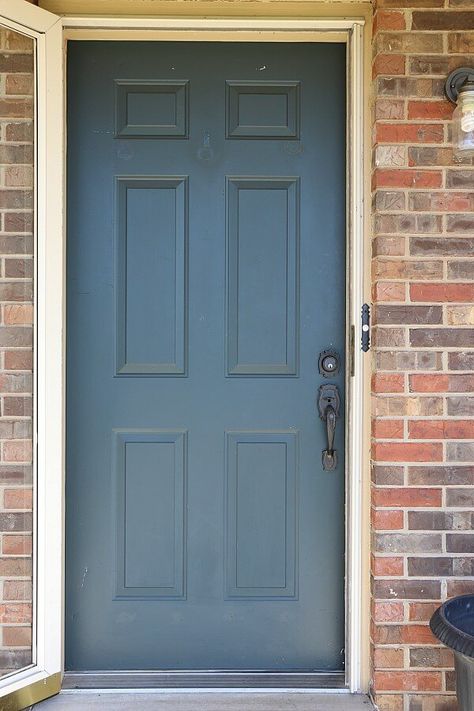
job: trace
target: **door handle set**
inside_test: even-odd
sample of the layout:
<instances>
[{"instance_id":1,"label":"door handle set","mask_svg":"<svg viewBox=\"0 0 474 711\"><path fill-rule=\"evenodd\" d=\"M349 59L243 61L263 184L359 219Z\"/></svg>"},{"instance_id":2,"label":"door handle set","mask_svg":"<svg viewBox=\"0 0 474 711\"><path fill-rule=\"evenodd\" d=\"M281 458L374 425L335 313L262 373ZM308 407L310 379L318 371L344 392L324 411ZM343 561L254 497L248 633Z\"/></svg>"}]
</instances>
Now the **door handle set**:
<instances>
[{"instance_id":1,"label":"door handle set","mask_svg":"<svg viewBox=\"0 0 474 711\"><path fill-rule=\"evenodd\" d=\"M322 453L322 466L325 471L333 471L337 466L337 452L334 448L334 444L336 425L336 421L340 414L340 397L336 384L324 384L319 387L318 404L319 413L321 420L326 421L327 447Z\"/></svg>"},{"instance_id":2,"label":"door handle set","mask_svg":"<svg viewBox=\"0 0 474 711\"><path fill-rule=\"evenodd\" d=\"M337 452L334 447L335 434L336 428L336 422L340 415L340 395L336 384L330 383L320 385L317 403L320 417L326 424L327 448L322 451L322 462L323 470L328 471L332 471L336 469L337 465ZM327 378L335 376L339 372L340 362L339 356L335 350L328 350L321 353L319 357L319 370L320 374Z\"/></svg>"}]
</instances>

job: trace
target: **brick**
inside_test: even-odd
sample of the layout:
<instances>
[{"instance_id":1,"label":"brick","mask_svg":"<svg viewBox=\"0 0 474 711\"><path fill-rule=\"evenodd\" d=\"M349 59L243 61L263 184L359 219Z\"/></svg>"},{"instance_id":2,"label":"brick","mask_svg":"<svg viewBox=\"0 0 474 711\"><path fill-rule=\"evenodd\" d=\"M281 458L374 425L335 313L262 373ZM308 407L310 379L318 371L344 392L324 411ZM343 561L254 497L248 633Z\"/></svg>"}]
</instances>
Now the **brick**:
<instances>
[{"instance_id":1,"label":"brick","mask_svg":"<svg viewBox=\"0 0 474 711\"><path fill-rule=\"evenodd\" d=\"M372 478L375 484L382 485L388 485L397 486L403 484L404 480L404 472L403 467L372 465ZM472 475L474 481L474 469Z\"/></svg>"},{"instance_id":2,"label":"brick","mask_svg":"<svg viewBox=\"0 0 474 711\"><path fill-rule=\"evenodd\" d=\"M6 555L31 555L32 551L32 537L27 535L3 535L2 540L2 553Z\"/></svg>"},{"instance_id":3,"label":"brick","mask_svg":"<svg viewBox=\"0 0 474 711\"><path fill-rule=\"evenodd\" d=\"M433 553L440 552L442 547L442 537L438 534L426 534L422 533L418 534L410 533L406 534L395 532L397 533L375 533L373 537L373 548L374 552L388 553L393 554L420 553Z\"/></svg>"},{"instance_id":4,"label":"brick","mask_svg":"<svg viewBox=\"0 0 474 711\"><path fill-rule=\"evenodd\" d=\"M375 108L375 120L403 120L405 117L405 102L403 99L383 98L376 99Z\"/></svg>"},{"instance_id":5,"label":"brick","mask_svg":"<svg viewBox=\"0 0 474 711\"><path fill-rule=\"evenodd\" d=\"M379 461L385 461L389 462L402 461L412 462L419 461L442 461L443 455L442 443L416 443L376 442L373 446L373 457Z\"/></svg>"},{"instance_id":6,"label":"brick","mask_svg":"<svg viewBox=\"0 0 474 711\"><path fill-rule=\"evenodd\" d=\"M31 624L32 620L32 606L28 603L15 603L10 602L6 603L0 604L0 624Z\"/></svg>"},{"instance_id":7,"label":"brick","mask_svg":"<svg viewBox=\"0 0 474 711\"><path fill-rule=\"evenodd\" d=\"M453 654L451 650L443 648L418 647L410 650L410 660L409 664L411 668L425 667L444 668L451 668L453 665Z\"/></svg>"},{"instance_id":8,"label":"brick","mask_svg":"<svg viewBox=\"0 0 474 711\"><path fill-rule=\"evenodd\" d=\"M14 74L6 75L6 81L5 86L7 95L22 95L33 96L34 92L34 75L31 73L26 73L24 74Z\"/></svg>"},{"instance_id":9,"label":"brick","mask_svg":"<svg viewBox=\"0 0 474 711\"><path fill-rule=\"evenodd\" d=\"M467 553L474 553L474 534L461 534L458 533L454 534L446 534L446 552Z\"/></svg>"},{"instance_id":10,"label":"brick","mask_svg":"<svg viewBox=\"0 0 474 711\"><path fill-rule=\"evenodd\" d=\"M0 301L6 302L7 301L15 301L28 302L32 301L33 295L32 286L32 282L23 282L5 281L0 283Z\"/></svg>"},{"instance_id":11,"label":"brick","mask_svg":"<svg viewBox=\"0 0 474 711\"><path fill-rule=\"evenodd\" d=\"M401 632L402 642L405 644L416 644L420 645L425 644L437 644L438 642L432 633L428 625L418 624L411 624L404 627Z\"/></svg>"},{"instance_id":12,"label":"brick","mask_svg":"<svg viewBox=\"0 0 474 711\"><path fill-rule=\"evenodd\" d=\"M7 462L30 462L32 459L32 444L30 440L18 441L12 441L14 440L4 442L3 447L3 460Z\"/></svg>"},{"instance_id":13,"label":"brick","mask_svg":"<svg viewBox=\"0 0 474 711\"><path fill-rule=\"evenodd\" d=\"M402 648L376 648L374 651L373 658L375 667L379 669L399 669L404 667L404 652Z\"/></svg>"},{"instance_id":14,"label":"brick","mask_svg":"<svg viewBox=\"0 0 474 711\"><path fill-rule=\"evenodd\" d=\"M32 584L30 581L12 580L5 580L3 586L3 596L5 601L13 601L17 600L28 601L32 599Z\"/></svg>"},{"instance_id":15,"label":"brick","mask_svg":"<svg viewBox=\"0 0 474 711\"><path fill-rule=\"evenodd\" d=\"M474 329L451 328L442 329L426 329L422 328L409 330L409 340L411 345L417 347L462 347L466 346L471 347L474 340Z\"/></svg>"},{"instance_id":16,"label":"brick","mask_svg":"<svg viewBox=\"0 0 474 711\"><path fill-rule=\"evenodd\" d=\"M428 167L451 166L454 160L452 148L443 148L423 146L409 146L408 151L408 167L414 167L421 166ZM436 126L441 137L440 142L443 140L443 126L439 124Z\"/></svg>"},{"instance_id":17,"label":"brick","mask_svg":"<svg viewBox=\"0 0 474 711\"><path fill-rule=\"evenodd\" d=\"M4 265L5 277L10 278L28 278L32 279L34 274L34 266L32 258L5 258Z\"/></svg>"},{"instance_id":18,"label":"brick","mask_svg":"<svg viewBox=\"0 0 474 711\"><path fill-rule=\"evenodd\" d=\"M8 166L5 170L5 185L9 187L33 187L34 181L34 172L32 166L22 165L20 166L16 165L14 166ZM11 126L7 126L7 140L10 134L8 130Z\"/></svg>"},{"instance_id":19,"label":"brick","mask_svg":"<svg viewBox=\"0 0 474 711\"><path fill-rule=\"evenodd\" d=\"M408 707L407 711L457 711L458 707L456 699L454 696L439 695L433 696L416 695L416 696L408 696Z\"/></svg>"},{"instance_id":20,"label":"brick","mask_svg":"<svg viewBox=\"0 0 474 711\"><path fill-rule=\"evenodd\" d=\"M448 368L451 370L474 370L474 352L467 352L454 352L448 353Z\"/></svg>"},{"instance_id":21,"label":"brick","mask_svg":"<svg viewBox=\"0 0 474 711\"><path fill-rule=\"evenodd\" d=\"M458 489L448 489L446 492L446 504L448 507L452 507L461 508L459 507L474 508L474 488L460 488Z\"/></svg>"},{"instance_id":22,"label":"brick","mask_svg":"<svg viewBox=\"0 0 474 711\"><path fill-rule=\"evenodd\" d=\"M19 324L23 325L27 324L29 325L33 323L33 304L24 304L18 305L14 305L6 305L3 310L4 318L4 323L8 325Z\"/></svg>"},{"instance_id":23,"label":"brick","mask_svg":"<svg viewBox=\"0 0 474 711\"><path fill-rule=\"evenodd\" d=\"M373 594L375 598L380 600L384 599L393 600L401 599L412 600L440 600L441 586L440 581L415 580L415 579L406 580L394 579L389 580L385 579L376 579L373 584Z\"/></svg>"},{"instance_id":24,"label":"brick","mask_svg":"<svg viewBox=\"0 0 474 711\"><path fill-rule=\"evenodd\" d=\"M459 189L474 190L474 171L468 170L453 169L446 172L446 188Z\"/></svg>"},{"instance_id":25,"label":"brick","mask_svg":"<svg viewBox=\"0 0 474 711\"><path fill-rule=\"evenodd\" d=\"M417 256L444 256L461 255L470 256L474 251L474 238L424 237L414 236L409 239L410 250L410 254Z\"/></svg>"},{"instance_id":26,"label":"brick","mask_svg":"<svg viewBox=\"0 0 474 711\"><path fill-rule=\"evenodd\" d=\"M375 13L373 25L373 30L374 34L381 30L402 30L406 29L404 12L388 11L380 10Z\"/></svg>"},{"instance_id":27,"label":"brick","mask_svg":"<svg viewBox=\"0 0 474 711\"><path fill-rule=\"evenodd\" d=\"M406 345L407 337L406 330L404 329L387 328L373 327L372 332L372 344L373 348L404 346Z\"/></svg>"},{"instance_id":28,"label":"brick","mask_svg":"<svg viewBox=\"0 0 474 711\"><path fill-rule=\"evenodd\" d=\"M17 233L21 232L28 233L32 233L34 228L33 215L34 214L25 212L19 213L8 212L4 214L4 228L6 232L13 232ZM1 145L0 147L0 155L1 153ZM1 154L0 159L1 161Z\"/></svg>"},{"instance_id":29,"label":"brick","mask_svg":"<svg viewBox=\"0 0 474 711\"><path fill-rule=\"evenodd\" d=\"M444 0L378 0L377 6L383 8L395 8L399 9L404 8L425 8L444 7Z\"/></svg>"},{"instance_id":30,"label":"brick","mask_svg":"<svg viewBox=\"0 0 474 711\"><path fill-rule=\"evenodd\" d=\"M384 236L382 237L378 236L372 241L373 252L373 256L403 256L405 252L405 238L401 236Z\"/></svg>"},{"instance_id":31,"label":"brick","mask_svg":"<svg viewBox=\"0 0 474 711\"><path fill-rule=\"evenodd\" d=\"M404 618L404 607L402 602L375 602L372 611L373 617L376 622L402 622Z\"/></svg>"},{"instance_id":32,"label":"brick","mask_svg":"<svg viewBox=\"0 0 474 711\"><path fill-rule=\"evenodd\" d=\"M474 219L472 216L466 215L447 215L447 226L446 228L448 233L465 233L469 236L474 230Z\"/></svg>"},{"instance_id":33,"label":"brick","mask_svg":"<svg viewBox=\"0 0 474 711\"><path fill-rule=\"evenodd\" d=\"M0 53L0 73L2 74L18 72L25 73L32 73L34 69L34 60L32 54L8 53L9 54Z\"/></svg>"},{"instance_id":34,"label":"brick","mask_svg":"<svg viewBox=\"0 0 474 711\"><path fill-rule=\"evenodd\" d=\"M443 270L443 263L439 261L405 260L397 259L378 259L375 268L375 277L386 279L401 279L410 280L414 279L421 280L430 280L438 278L442 278Z\"/></svg>"},{"instance_id":35,"label":"brick","mask_svg":"<svg viewBox=\"0 0 474 711\"><path fill-rule=\"evenodd\" d=\"M31 627L3 627L3 642L5 646L13 646L11 647L20 646L31 646Z\"/></svg>"},{"instance_id":36,"label":"brick","mask_svg":"<svg viewBox=\"0 0 474 711\"><path fill-rule=\"evenodd\" d=\"M449 30L461 30L465 31L474 29L474 11L445 11L440 10L432 12L428 11L419 12L415 11L412 15L412 30L436 30L440 31Z\"/></svg>"},{"instance_id":37,"label":"brick","mask_svg":"<svg viewBox=\"0 0 474 711\"><path fill-rule=\"evenodd\" d=\"M4 351L4 366L6 370L22 370L31 371L33 367L33 354L31 350L16 351Z\"/></svg>"},{"instance_id":38,"label":"brick","mask_svg":"<svg viewBox=\"0 0 474 711\"><path fill-rule=\"evenodd\" d=\"M382 393L403 392L404 390L404 375L388 374L379 373L374 375L372 379L372 391Z\"/></svg>"},{"instance_id":39,"label":"brick","mask_svg":"<svg viewBox=\"0 0 474 711\"><path fill-rule=\"evenodd\" d=\"M4 509L21 509L32 510L32 489L21 489L6 489L4 492Z\"/></svg>"},{"instance_id":40,"label":"brick","mask_svg":"<svg viewBox=\"0 0 474 711\"><path fill-rule=\"evenodd\" d=\"M11 576L18 577L31 576L32 572L32 567L31 558L21 557L10 557L6 558L0 558L0 576Z\"/></svg>"},{"instance_id":41,"label":"brick","mask_svg":"<svg viewBox=\"0 0 474 711\"><path fill-rule=\"evenodd\" d=\"M448 279L455 279L474 280L474 261L469 262L467 261L449 261L447 267L448 265Z\"/></svg>"},{"instance_id":42,"label":"brick","mask_svg":"<svg viewBox=\"0 0 474 711\"><path fill-rule=\"evenodd\" d=\"M378 211L404 210L406 206L406 200L405 193L401 191L396 191L380 190L375 193L374 209Z\"/></svg>"},{"instance_id":43,"label":"brick","mask_svg":"<svg viewBox=\"0 0 474 711\"><path fill-rule=\"evenodd\" d=\"M413 421L409 423L409 438L414 439L469 439L474 438L474 420L421 420L417 421Z\"/></svg>"},{"instance_id":44,"label":"brick","mask_svg":"<svg viewBox=\"0 0 474 711\"><path fill-rule=\"evenodd\" d=\"M408 123L400 124L378 123L376 126L376 141L383 143L442 143L444 140L444 129L442 125L438 124L418 124Z\"/></svg>"},{"instance_id":45,"label":"brick","mask_svg":"<svg viewBox=\"0 0 474 711\"><path fill-rule=\"evenodd\" d=\"M449 325L470 325L474 326L474 305L470 305L468 306L453 306L447 307L446 312L446 320Z\"/></svg>"},{"instance_id":46,"label":"brick","mask_svg":"<svg viewBox=\"0 0 474 711\"><path fill-rule=\"evenodd\" d=\"M380 351L375 353L375 366L377 370L400 370L404 371L411 370L440 370L443 368L442 357L442 353L438 352L410 350L408 351Z\"/></svg>"},{"instance_id":47,"label":"brick","mask_svg":"<svg viewBox=\"0 0 474 711\"><path fill-rule=\"evenodd\" d=\"M384 32L377 35L375 39L375 52L389 52L410 54L419 53L443 53L443 45L442 36L426 34L421 32L418 33L414 32Z\"/></svg>"},{"instance_id":48,"label":"brick","mask_svg":"<svg viewBox=\"0 0 474 711\"><path fill-rule=\"evenodd\" d=\"M372 423L372 436L377 439L400 439L404 437L404 425L403 420L382 420L374 419Z\"/></svg>"},{"instance_id":49,"label":"brick","mask_svg":"<svg viewBox=\"0 0 474 711\"><path fill-rule=\"evenodd\" d=\"M420 577L424 576L431 577L436 577L453 576L453 562L452 558L434 557L408 557L408 575L415 577Z\"/></svg>"},{"instance_id":50,"label":"brick","mask_svg":"<svg viewBox=\"0 0 474 711\"><path fill-rule=\"evenodd\" d=\"M417 466L408 468L408 483L412 485L442 485L456 485L460 486L465 485L474 485L474 466L445 466L415 467Z\"/></svg>"},{"instance_id":51,"label":"brick","mask_svg":"<svg viewBox=\"0 0 474 711\"><path fill-rule=\"evenodd\" d=\"M375 672L374 677L374 682L377 690L424 691L432 690L436 691L441 690L441 675L437 672L406 672L391 671L389 672Z\"/></svg>"},{"instance_id":52,"label":"brick","mask_svg":"<svg viewBox=\"0 0 474 711\"><path fill-rule=\"evenodd\" d=\"M396 487L391 488L379 488L374 490L373 495L373 502L375 506L398 507L429 507L440 506L442 500L441 493L441 489L417 488L407 487L409 488Z\"/></svg>"},{"instance_id":53,"label":"brick","mask_svg":"<svg viewBox=\"0 0 474 711\"><path fill-rule=\"evenodd\" d=\"M409 603L408 610L409 608L409 621L421 621L428 622L431 618L438 606L438 603L422 603L417 602L413 603Z\"/></svg>"},{"instance_id":54,"label":"brick","mask_svg":"<svg viewBox=\"0 0 474 711\"><path fill-rule=\"evenodd\" d=\"M30 38L15 31L11 30L6 32L5 43L5 48L11 50L23 50L31 52L33 51L34 41Z\"/></svg>"},{"instance_id":55,"label":"brick","mask_svg":"<svg viewBox=\"0 0 474 711\"><path fill-rule=\"evenodd\" d=\"M408 119L433 120L448 120L452 119L453 107L447 100L442 101L436 100L410 100L408 103Z\"/></svg>"},{"instance_id":56,"label":"brick","mask_svg":"<svg viewBox=\"0 0 474 711\"><path fill-rule=\"evenodd\" d=\"M448 598L455 596L466 594L474 594L474 580L466 581L468 580L460 580L456 581L447 581L447 594Z\"/></svg>"},{"instance_id":57,"label":"brick","mask_svg":"<svg viewBox=\"0 0 474 711\"><path fill-rule=\"evenodd\" d=\"M474 32L463 32L461 33L450 33L448 36L448 50L450 54L459 53L474 53ZM469 0L470 4L471 0Z\"/></svg>"},{"instance_id":58,"label":"brick","mask_svg":"<svg viewBox=\"0 0 474 711\"><path fill-rule=\"evenodd\" d=\"M32 399L30 395L29 397L3 397L3 414L6 416L26 416L30 417L32 414Z\"/></svg>"},{"instance_id":59,"label":"brick","mask_svg":"<svg viewBox=\"0 0 474 711\"><path fill-rule=\"evenodd\" d=\"M374 185L377 187L391 187L414 188L439 188L442 184L442 172L433 170L428 171L407 169L377 169L374 174Z\"/></svg>"},{"instance_id":60,"label":"brick","mask_svg":"<svg viewBox=\"0 0 474 711\"><path fill-rule=\"evenodd\" d=\"M451 375L431 374L415 374L409 376L409 388L411 392L468 392L474 390L474 374Z\"/></svg>"},{"instance_id":61,"label":"brick","mask_svg":"<svg viewBox=\"0 0 474 711\"><path fill-rule=\"evenodd\" d=\"M411 530L439 531L460 530L470 530L474 523L474 518L471 512L424 511L410 511L408 514L408 528Z\"/></svg>"},{"instance_id":62,"label":"brick","mask_svg":"<svg viewBox=\"0 0 474 711\"><path fill-rule=\"evenodd\" d=\"M385 306L377 305L375 311L375 323L392 324L435 324L442 323L442 307L431 306L423 307L406 305L400 306L393 306L395 305Z\"/></svg>"},{"instance_id":63,"label":"brick","mask_svg":"<svg viewBox=\"0 0 474 711\"><path fill-rule=\"evenodd\" d=\"M373 556L372 563L372 569L373 575L382 577L387 576L399 576L403 575L404 569L403 558L399 557L377 556Z\"/></svg>"},{"instance_id":64,"label":"brick","mask_svg":"<svg viewBox=\"0 0 474 711\"><path fill-rule=\"evenodd\" d=\"M404 522L403 511L381 510L374 510L372 512L372 525L373 529L378 531L387 530L399 530L403 528Z\"/></svg>"},{"instance_id":65,"label":"brick","mask_svg":"<svg viewBox=\"0 0 474 711\"><path fill-rule=\"evenodd\" d=\"M415 211L438 211L442 212L474 210L474 195L471 193L449 192L433 192L431 193L417 192L409 194L409 209Z\"/></svg>"},{"instance_id":66,"label":"brick","mask_svg":"<svg viewBox=\"0 0 474 711\"><path fill-rule=\"evenodd\" d=\"M405 57L402 55L391 54L389 53L385 54L381 53L375 59L373 65L373 76L375 77L379 75L401 75L405 74ZM386 116L386 118L395 118L395 116Z\"/></svg>"},{"instance_id":67,"label":"brick","mask_svg":"<svg viewBox=\"0 0 474 711\"><path fill-rule=\"evenodd\" d=\"M453 461L470 462L474 461L474 442L466 442L458 443L448 442L446 446L446 457L448 461Z\"/></svg>"},{"instance_id":68,"label":"brick","mask_svg":"<svg viewBox=\"0 0 474 711\"><path fill-rule=\"evenodd\" d=\"M448 415L455 416L460 416L467 415L469 416L474 415L474 397L447 397L447 407Z\"/></svg>"},{"instance_id":69,"label":"brick","mask_svg":"<svg viewBox=\"0 0 474 711\"><path fill-rule=\"evenodd\" d=\"M373 410L374 416L390 416L394 417L409 416L439 415L443 414L443 402L442 398L430 397L394 397L380 397L375 399Z\"/></svg>"}]
</instances>

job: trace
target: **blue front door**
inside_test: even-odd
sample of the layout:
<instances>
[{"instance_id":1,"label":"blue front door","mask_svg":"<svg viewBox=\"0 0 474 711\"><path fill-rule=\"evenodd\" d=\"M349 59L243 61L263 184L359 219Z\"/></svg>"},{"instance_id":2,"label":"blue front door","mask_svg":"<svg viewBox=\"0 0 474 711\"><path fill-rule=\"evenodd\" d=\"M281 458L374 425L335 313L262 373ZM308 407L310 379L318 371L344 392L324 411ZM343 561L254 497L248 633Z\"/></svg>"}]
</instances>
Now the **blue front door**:
<instances>
[{"instance_id":1,"label":"blue front door","mask_svg":"<svg viewBox=\"0 0 474 711\"><path fill-rule=\"evenodd\" d=\"M329 347L345 353L345 46L337 44L74 42L69 43L69 102L67 524L67 668L71 670L123 669L342 670L344 639L344 409L336 425L337 468L323 472L320 453L327 447L326 425L318 418L317 395L321 382L336 383L343 397L344 368L329 381L318 373L318 353Z\"/></svg>"}]
</instances>

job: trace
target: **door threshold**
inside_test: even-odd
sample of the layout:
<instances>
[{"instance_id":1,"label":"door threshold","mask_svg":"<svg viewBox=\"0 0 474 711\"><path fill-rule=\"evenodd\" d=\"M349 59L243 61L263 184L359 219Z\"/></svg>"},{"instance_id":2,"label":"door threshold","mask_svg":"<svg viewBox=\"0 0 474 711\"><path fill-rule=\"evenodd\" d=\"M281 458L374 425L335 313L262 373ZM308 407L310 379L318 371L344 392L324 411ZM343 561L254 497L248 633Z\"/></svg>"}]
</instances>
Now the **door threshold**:
<instances>
[{"instance_id":1,"label":"door threshold","mask_svg":"<svg viewBox=\"0 0 474 711\"><path fill-rule=\"evenodd\" d=\"M227 689L238 690L253 689L266 690L293 689L297 690L308 689L313 690L344 689L346 685L345 672L267 672L233 671L218 672L188 671L88 671L83 672L65 672L61 689L184 689Z\"/></svg>"}]
</instances>

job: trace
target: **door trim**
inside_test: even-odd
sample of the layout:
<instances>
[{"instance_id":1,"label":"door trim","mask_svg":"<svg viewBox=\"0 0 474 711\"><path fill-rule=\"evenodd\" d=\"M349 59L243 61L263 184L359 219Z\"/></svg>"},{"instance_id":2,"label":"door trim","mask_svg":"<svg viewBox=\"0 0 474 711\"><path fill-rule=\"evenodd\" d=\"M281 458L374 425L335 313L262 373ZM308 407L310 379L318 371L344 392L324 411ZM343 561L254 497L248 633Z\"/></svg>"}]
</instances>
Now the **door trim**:
<instances>
[{"instance_id":1,"label":"door trim","mask_svg":"<svg viewBox=\"0 0 474 711\"><path fill-rule=\"evenodd\" d=\"M346 667L345 684L352 693L368 691L370 676L369 649L370 569L369 519L370 449L369 389L370 357L360 351L361 324L360 310L363 303L370 300L370 254L368 240L370 233L370 212L365 206L370 205L370 60L371 8L358 4L356 10L345 4L346 16L320 19L216 18L171 18L152 16L131 17L63 16L64 39L85 40L237 41L345 42L348 48L347 59L347 266L346 393L346 416ZM286 6L289 15L292 11L291 1L277 3ZM65 347L62 333L56 330L56 336ZM65 270L57 278L64 284ZM340 13L342 3L335 3Z\"/></svg>"}]
</instances>

